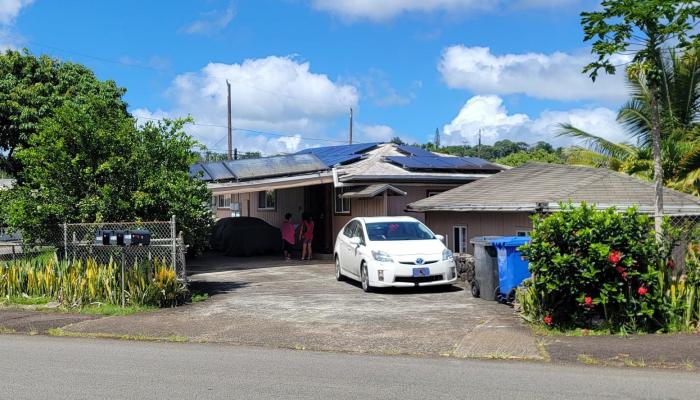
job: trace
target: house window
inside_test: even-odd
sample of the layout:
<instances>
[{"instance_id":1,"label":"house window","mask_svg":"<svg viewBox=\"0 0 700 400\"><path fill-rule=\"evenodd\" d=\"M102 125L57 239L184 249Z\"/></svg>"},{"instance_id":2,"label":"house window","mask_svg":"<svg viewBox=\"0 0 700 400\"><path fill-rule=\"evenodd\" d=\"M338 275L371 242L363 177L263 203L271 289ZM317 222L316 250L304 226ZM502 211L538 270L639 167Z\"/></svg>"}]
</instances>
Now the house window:
<instances>
[{"instance_id":1,"label":"house window","mask_svg":"<svg viewBox=\"0 0 700 400\"><path fill-rule=\"evenodd\" d=\"M529 236L531 231L528 229L517 229L516 232L516 236L521 237Z\"/></svg>"},{"instance_id":2,"label":"house window","mask_svg":"<svg viewBox=\"0 0 700 400\"><path fill-rule=\"evenodd\" d=\"M276 210L276 191L271 190L264 191L258 192L258 210Z\"/></svg>"},{"instance_id":3,"label":"house window","mask_svg":"<svg viewBox=\"0 0 700 400\"><path fill-rule=\"evenodd\" d=\"M467 242L467 226L453 226L453 251L456 253L468 253Z\"/></svg>"},{"instance_id":4,"label":"house window","mask_svg":"<svg viewBox=\"0 0 700 400\"><path fill-rule=\"evenodd\" d=\"M231 198L230 195L218 195L217 197L216 195L217 201L217 207L220 208L229 208L230 206L230 202Z\"/></svg>"},{"instance_id":5,"label":"house window","mask_svg":"<svg viewBox=\"0 0 700 400\"><path fill-rule=\"evenodd\" d=\"M241 203L239 202L231 202L230 208L231 210L231 217L240 217L241 215Z\"/></svg>"},{"instance_id":6,"label":"house window","mask_svg":"<svg viewBox=\"0 0 700 400\"><path fill-rule=\"evenodd\" d=\"M344 187L335 188L335 214L351 214L350 205L350 198L343 198L342 195L344 192Z\"/></svg>"}]
</instances>

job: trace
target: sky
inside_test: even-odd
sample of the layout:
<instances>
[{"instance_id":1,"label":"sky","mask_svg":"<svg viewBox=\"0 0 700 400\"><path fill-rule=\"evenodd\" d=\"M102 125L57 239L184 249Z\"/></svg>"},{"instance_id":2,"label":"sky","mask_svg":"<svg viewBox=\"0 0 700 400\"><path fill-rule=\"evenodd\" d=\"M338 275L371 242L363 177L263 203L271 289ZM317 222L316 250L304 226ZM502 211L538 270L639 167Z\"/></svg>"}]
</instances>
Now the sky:
<instances>
[{"instance_id":1,"label":"sky","mask_svg":"<svg viewBox=\"0 0 700 400\"><path fill-rule=\"evenodd\" d=\"M615 141L625 141L625 133L615 121L617 108L626 100L626 89L623 75L603 76L592 82L581 70L591 60L590 43L584 43L579 14L598 8L598 0L195 0L160 1L0 0L0 48L28 49L34 54L47 54L65 61L79 62L91 68L100 79L108 79L127 89L126 100L140 124L157 119L192 116L195 122L186 129L212 151L227 151L227 79L231 85L234 146L241 151L260 151L265 154L289 153L306 147L342 144L348 141L349 109L354 108L354 142L387 141L396 136L409 143L431 141L439 128L442 145L476 145L480 131L483 144L503 139L533 143L542 140L561 146L571 144L571 140L555 135L559 123L568 123Z\"/></svg>"}]
</instances>

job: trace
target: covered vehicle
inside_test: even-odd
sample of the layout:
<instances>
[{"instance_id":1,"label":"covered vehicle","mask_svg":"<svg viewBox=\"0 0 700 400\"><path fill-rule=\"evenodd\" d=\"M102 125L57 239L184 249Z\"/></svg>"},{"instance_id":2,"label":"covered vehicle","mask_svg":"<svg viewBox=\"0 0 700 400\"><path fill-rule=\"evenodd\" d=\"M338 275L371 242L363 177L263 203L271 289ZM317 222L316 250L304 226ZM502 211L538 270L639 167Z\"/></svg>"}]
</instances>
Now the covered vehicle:
<instances>
[{"instance_id":1,"label":"covered vehicle","mask_svg":"<svg viewBox=\"0 0 700 400\"><path fill-rule=\"evenodd\" d=\"M210 243L215 250L219 251L228 256L247 256L271 254L279 254L282 250L282 239L280 229L269 224L262 219L251 217L232 217L230 218L223 218L216 222L211 236Z\"/></svg>"},{"instance_id":2,"label":"covered vehicle","mask_svg":"<svg viewBox=\"0 0 700 400\"><path fill-rule=\"evenodd\" d=\"M440 236L436 235L420 221L410 217L373 217L352 219L339 232L335 247L336 279L347 277L361 282L363 290L368 291L375 287L403 287L449 285L457 281L457 272L452 252L446 248Z\"/></svg>"}]
</instances>

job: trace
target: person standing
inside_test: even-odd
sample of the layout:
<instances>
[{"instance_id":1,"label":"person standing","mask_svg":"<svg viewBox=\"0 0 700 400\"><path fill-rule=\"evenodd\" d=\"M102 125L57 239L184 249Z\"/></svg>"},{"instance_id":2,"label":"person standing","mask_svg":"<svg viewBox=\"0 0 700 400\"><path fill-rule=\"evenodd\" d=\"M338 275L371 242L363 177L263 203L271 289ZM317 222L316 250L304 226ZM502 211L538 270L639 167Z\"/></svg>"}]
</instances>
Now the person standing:
<instances>
[{"instance_id":1,"label":"person standing","mask_svg":"<svg viewBox=\"0 0 700 400\"><path fill-rule=\"evenodd\" d=\"M299 239L302 240L302 251L301 260L311 260L312 252L312 247L314 226L314 222L312 218L308 213L304 213L302 223L302 227L300 231Z\"/></svg>"},{"instance_id":2,"label":"person standing","mask_svg":"<svg viewBox=\"0 0 700 400\"><path fill-rule=\"evenodd\" d=\"M295 243L295 225L291 222L292 214L287 212L284 217L285 219L282 224L281 229L282 236L283 242L283 250L285 259L288 261L291 259L291 254L293 250Z\"/></svg>"}]
</instances>

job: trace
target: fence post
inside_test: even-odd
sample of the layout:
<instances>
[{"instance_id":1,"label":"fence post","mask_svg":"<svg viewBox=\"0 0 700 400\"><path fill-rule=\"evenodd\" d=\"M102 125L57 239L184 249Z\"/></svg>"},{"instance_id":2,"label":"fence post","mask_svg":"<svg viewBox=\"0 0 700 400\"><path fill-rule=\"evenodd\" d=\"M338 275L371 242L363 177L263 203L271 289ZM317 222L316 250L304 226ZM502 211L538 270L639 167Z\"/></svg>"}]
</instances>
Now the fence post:
<instances>
[{"instance_id":1,"label":"fence post","mask_svg":"<svg viewBox=\"0 0 700 400\"><path fill-rule=\"evenodd\" d=\"M64 251L64 260L68 260L68 256L67 247L68 249L67 242L67 224L68 223L64 222L63 227L63 231Z\"/></svg>"},{"instance_id":2,"label":"fence post","mask_svg":"<svg viewBox=\"0 0 700 400\"><path fill-rule=\"evenodd\" d=\"M176 230L175 215L172 214L170 224L171 248L172 246L171 253L172 251L171 258L173 270L177 273L177 245Z\"/></svg>"},{"instance_id":3,"label":"fence post","mask_svg":"<svg viewBox=\"0 0 700 400\"><path fill-rule=\"evenodd\" d=\"M124 251L125 250L121 249L121 304L123 309L125 306L125 276L124 278L125 272L125 256Z\"/></svg>"}]
</instances>

